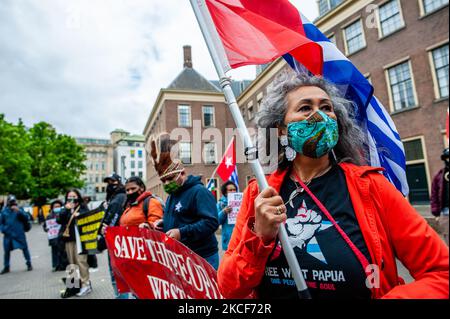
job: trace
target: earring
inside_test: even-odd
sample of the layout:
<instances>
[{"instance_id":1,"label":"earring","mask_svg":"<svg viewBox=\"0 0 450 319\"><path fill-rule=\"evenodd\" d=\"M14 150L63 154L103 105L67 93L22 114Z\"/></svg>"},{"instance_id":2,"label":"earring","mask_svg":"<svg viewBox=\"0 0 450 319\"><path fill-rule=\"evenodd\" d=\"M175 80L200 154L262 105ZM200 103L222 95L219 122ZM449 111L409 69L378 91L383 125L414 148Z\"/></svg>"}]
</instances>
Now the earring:
<instances>
[{"instance_id":1,"label":"earring","mask_svg":"<svg viewBox=\"0 0 450 319\"><path fill-rule=\"evenodd\" d=\"M280 144L284 147L285 151L285 155L287 160L289 161L293 161L296 157L296 151L289 146L288 144L288 140L287 135L283 135L281 136L280 137Z\"/></svg>"},{"instance_id":2,"label":"earring","mask_svg":"<svg viewBox=\"0 0 450 319\"><path fill-rule=\"evenodd\" d=\"M335 163L338 163L337 158L335 154L334 149L332 149L331 152L332 155Z\"/></svg>"}]
</instances>

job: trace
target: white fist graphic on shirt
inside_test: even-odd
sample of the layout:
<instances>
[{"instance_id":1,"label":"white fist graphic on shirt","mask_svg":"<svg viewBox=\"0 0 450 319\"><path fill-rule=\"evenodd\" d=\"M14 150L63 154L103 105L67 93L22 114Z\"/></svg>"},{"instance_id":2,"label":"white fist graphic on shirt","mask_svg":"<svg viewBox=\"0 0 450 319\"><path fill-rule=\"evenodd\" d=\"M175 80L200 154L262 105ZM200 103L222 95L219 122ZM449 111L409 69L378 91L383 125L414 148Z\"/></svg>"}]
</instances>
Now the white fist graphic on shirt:
<instances>
[{"instance_id":1,"label":"white fist graphic on shirt","mask_svg":"<svg viewBox=\"0 0 450 319\"><path fill-rule=\"evenodd\" d=\"M293 248L298 247L303 250L311 239L315 234L321 226L322 218L318 213L311 209L307 209L305 202L304 200L301 207L298 210L297 215L293 218L287 219L286 224L288 234L289 238L289 241Z\"/></svg>"}]
</instances>

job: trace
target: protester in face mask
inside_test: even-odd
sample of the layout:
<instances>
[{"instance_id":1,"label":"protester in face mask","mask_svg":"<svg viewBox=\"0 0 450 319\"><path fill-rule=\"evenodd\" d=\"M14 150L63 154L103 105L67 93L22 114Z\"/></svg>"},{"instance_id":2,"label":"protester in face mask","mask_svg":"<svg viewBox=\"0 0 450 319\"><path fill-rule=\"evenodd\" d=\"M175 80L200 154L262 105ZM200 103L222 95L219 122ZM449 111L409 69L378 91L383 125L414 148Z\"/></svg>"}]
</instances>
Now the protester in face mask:
<instances>
[{"instance_id":1,"label":"protester in face mask","mask_svg":"<svg viewBox=\"0 0 450 319\"><path fill-rule=\"evenodd\" d=\"M215 236L215 232L218 228L218 224L216 206L215 200L211 193L203 185L199 176L186 175L185 169L180 161L172 161L170 153L172 147L175 143L171 141L168 134L163 134L159 136L158 142L152 141L152 149L151 154L154 160L155 168L158 173L163 185L165 192L169 194L166 203L163 221L155 222L155 227L161 227L162 222L162 229L167 236L175 239L181 242L206 260L216 269L219 263L218 250L218 244Z\"/></svg>"},{"instance_id":2,"label":"protester in face mask","mask_svg":"<svg viewBox=\"0 0 450 319\"><path fill-rule=\"evenodd\" d=\"M22 208L20 208L14 195L9 195L6 202L6 206L0 213L0 231L4 236L3 240L4 256L4 267L0 274L5 274L10 272L10 252L16 249L21 249L25 258L28 272L32 270L31 259L27 243L25 232L30 226L29 217Z\"/></svg>"},{"instance_id":3,"label":"protester in face mask","mask_svg":"<svg viewBox=\"0 0 450 319\"><path fill-rule=\"evenodd\" d=\"M61 240L65 242L65 246L69 264L77 266L79 270L81 282L81 288L77 294L77 296L83 296L92 292L92 288L89 276L89 265L87 260L88 256L85 254L78 254L77 250L75 230L76 224L76 218L89 210L86 206L82 197L79 191L74 188L66 193L65 198L65 204L63 209L58 216L57 221L61 225L62 235ZM66 293L62 297L71 297L70 289L66 289Z\"/></svg>"},{"instance_id":4,"label":"protester in face mask","mask_svg":"<svg viewBox=\"0 0 450 319\"><path fill-rule=\"evenodd\" d=\"M104 182L108 184L106 190L107 194L106 196L107 206L103 222L103 226L101 232L104 236L105 231L108 226L118 226L120 218L122 215L127 198L125 188L121 182L122 178L115 173L114 173L104 179ZM109 257L108 253L108 264L109 266L111 279L115 297L117 299L123 299L127 298L128 294L121 294L118 292L116 282L113 274ZM102 244L104 247L100 249L106 249L106 244L103 238L102 240ZM100 241L99 244L100 247Z\"/></svg>"},{"instance_id":5,"label":"protester in face mask","mask_svg":"<svg viewBox=\"0 0 450 319\"><path fill-rule=\"evenodd\" d=\"M268 178L269 188L260 191L256 182L251 182L245 192L231 240L218 271L219 289L225 298L242 298L255 294L261 298L298 298L297 290L290 274L290 269L277 236L280 225L285 229L313 299L336 298L366 299L373 298L449 298L449 250L439 236L415 210L398 190L380 173L381 169L365 166L365 136L355 120L352 104L340 96L338 89L321 78L287 72L279 76L268 90L258 117L258 127L263 128L277 128L279 135L279 153L274 155L279 159L278 169ZM397 272L396 257L402 262L416 281L403 286Z\"/></svg>"},{"instance_id":6,"label":"protester in face mask","mask_svg":"<svg viewBox=\"0 0 450 319\"><path fill-rule=\"evenodd\" d=\"M230 193L235 193L237 190L237 186L231 181L227 181L221 186L221 190L222 196L217 204L218 216L219 223L222 227L222 248L225 252L228 248L229 241L234 228L234 224L228 224L228 215L232 210L232 208L228 206L228 200L227 195Z\"/></svg>"},{"instance_id":7,"label":"protester in face mask","mask_svg":"<svg viewBox=\"0 0 450 319\"><path fill-rule=\"evenodd\" d=\"M53 238L49 239L49 245L51 249L52 271L62 270L62 257L59 249L60 245L59 246L60 239L58 235ZM44 232L48 232L50 227L49 223L53 222L55 223L60 212L61 212L63 204L61 200L56 200L51 203L50 208L49 214L47 216L43 225Z\"/></svg>"},{"instance_id":8,"label":"protester in face mask","mask_svg":"<svg viewBox=\"0 0 450 319\"><path fill-rule=\"evenodd\" d=\"M446 148L441 156L441 160L444 161L445 167L440 170L435 176L432 183L431 202L431 211L433 215L437 217L439 223L439 227L444 240L448 247L449 243L449 150L450 149Z\"/></svg>"},{"instance_id":9,"label":"protester in face mask","mask_svg":"<svg viewBox=\"0 0 450 319\"><path fill-rule=\"evenodd\" d=\"M126 182L125 187L127 198L126 207L120 219L120 226L138 226L141 228L151 228L153 223L163 217L163 210L162 203L150 191L146 191L146 187L143 181L139 177L135 176L129 178Z\"/></svg>"}]
</instances>

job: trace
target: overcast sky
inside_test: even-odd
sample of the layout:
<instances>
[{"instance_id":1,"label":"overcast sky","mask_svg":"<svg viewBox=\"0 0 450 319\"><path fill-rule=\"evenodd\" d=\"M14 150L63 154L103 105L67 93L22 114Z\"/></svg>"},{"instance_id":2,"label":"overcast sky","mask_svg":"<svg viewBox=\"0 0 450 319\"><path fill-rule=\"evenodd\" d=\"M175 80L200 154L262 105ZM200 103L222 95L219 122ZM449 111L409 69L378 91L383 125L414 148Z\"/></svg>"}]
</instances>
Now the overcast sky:
<instances>
[{"instance_id":1,"label":"overcast sky","mask_svg":"<svg viewBox=\"0 0 450 319\"><path fill-rule=\"evenodd\" d=\"M181 72L183 65L182 46L188 44L192 46L194 68L208 79L218 79L188 0L0 0L0 113L4 113L8 121L16 122L21 117L27 126L44 120L55 126L58 131L75 136L108 138L110 132L116 128L121 128L141 135L160 88L166 87ZM316 0L291 0L311 21L317 16ZM255 67L246 67L229 72L234 79L253 79Z\"/></svg>"}]
</instances>

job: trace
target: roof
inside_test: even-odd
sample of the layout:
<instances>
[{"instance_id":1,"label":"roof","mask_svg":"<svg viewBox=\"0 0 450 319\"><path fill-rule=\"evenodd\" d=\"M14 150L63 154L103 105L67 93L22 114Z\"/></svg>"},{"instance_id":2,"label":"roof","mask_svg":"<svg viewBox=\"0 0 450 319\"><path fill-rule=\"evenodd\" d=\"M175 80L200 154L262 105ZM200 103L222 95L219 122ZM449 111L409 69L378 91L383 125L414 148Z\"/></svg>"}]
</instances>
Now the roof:
<instances>
[{"instance_id":1,"label":"roof","mask_svg":"<svg viewBox=\"0 0 450 319\"><path fill-rule=\"evenodd\" d=\"M145 138L144 135L129 135L120 139L120 141L128 141L141 142L145 142Z\"/></svg>"},{"instance_id":2,"label":"roof","mask_svg":"<svg viewBox=\"0 0 450 319\"><path fill-rule=\"evenodd\" d=\"M220 89L213 84L192 68L185 67L183 70L168 87L168 89L179 90L201 91L220 92Z\"/></svg>"},{"instance_id":3,"label":"roof","mask_svg":"<svg viewBox=\"0 0 450 319\"><path fill-rule=\"evenodd\" d=\"M110 133L130 133L122 129L116 129Z\"/></svg>"}]
</instances>

